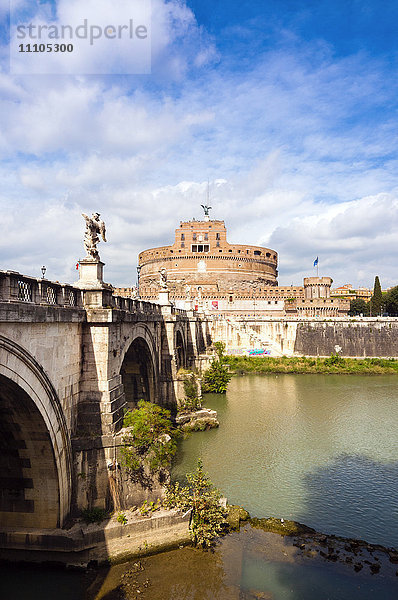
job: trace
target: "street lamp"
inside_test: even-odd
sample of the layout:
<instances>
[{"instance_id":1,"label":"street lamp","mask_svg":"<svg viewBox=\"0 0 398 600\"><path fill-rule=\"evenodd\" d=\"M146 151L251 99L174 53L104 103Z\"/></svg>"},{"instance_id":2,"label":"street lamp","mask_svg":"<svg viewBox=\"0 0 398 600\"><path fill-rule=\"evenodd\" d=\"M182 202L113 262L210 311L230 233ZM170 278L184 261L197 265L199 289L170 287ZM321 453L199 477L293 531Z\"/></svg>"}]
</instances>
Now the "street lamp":
<instances>
[{"instance_id":1,"label":"street lamp","mask_svg":"<svg viewBox=\"0 0 398 600\"><path fill-rule=\"evenodd\" d=\"M43 265L41 268L42 278L44 279L46 271L46 267Z\"/></svg>"},{"instance_id":2,"label":"street lamp","mask_svg":"<svg viewBox=\"0 0 398 600\"><path fill-rule=\"evenodd\" d=\"M140 298L140 272L142 267L139 264L137 267L137 286L138 298Z\"/></svg>"},{"instance_id":3,"label":"street lamp","mask_svg":"<svg viewBox=\"0 0 398 600\"><path fill-rule=\"evenodd\" d=\"M254 282L252 286L253 290L253 305L254 317L254 321L256 318L256 294L257 282Z\"/></svg>"}]
</instances>

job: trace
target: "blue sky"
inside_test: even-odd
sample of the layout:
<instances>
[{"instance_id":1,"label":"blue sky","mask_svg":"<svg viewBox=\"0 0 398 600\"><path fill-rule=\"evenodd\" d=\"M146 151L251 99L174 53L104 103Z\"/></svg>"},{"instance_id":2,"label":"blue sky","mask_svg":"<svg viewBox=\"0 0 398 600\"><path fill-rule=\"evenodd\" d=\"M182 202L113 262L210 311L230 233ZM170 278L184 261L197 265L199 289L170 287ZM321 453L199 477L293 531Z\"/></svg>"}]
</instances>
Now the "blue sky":
<instances>
[{"instance_id":1,"label":"blue sky","mask_svg":"<svg viewBox=\"0 0 398 600\"><path fill-rule=\"evenodd\" d=\"M83 256L81 212L100 211L106 221L109 241L100 248L106 267L106 279L117 286L134 283L136 256L144 248L171 243L180 219L199 218L209 178L213 218L225 219L231 242L266 244L279 252L280 284L300 283L303 276L313 273L312 262L318 254L321 274L333 276L336 284L372 285L377 273L384 288L398 283L396 252L398 237L397 157L397 80L398 40L396 34L398 2L271 0L255 1L152 0L152 75L115 75L121 62L128 67L128 56L104 54L103 60L109 62L109 75L86 75L89 58L76 59L77 75L14 75L9 72L8 47L3 34L0 49L0 137L1 213L0 267L39 276L42 263L47 265L49 278L73 282L75 261ZM128 13L128 0L58 0L52 3L56 19L107 18L110 9L121 18ZM45 4L29 0L30 11L43 11ZM23 236L19 231L22 214L26 223ZM4 6L0 14L5 26L8 18Z\"/></svg>"}]
</instances>

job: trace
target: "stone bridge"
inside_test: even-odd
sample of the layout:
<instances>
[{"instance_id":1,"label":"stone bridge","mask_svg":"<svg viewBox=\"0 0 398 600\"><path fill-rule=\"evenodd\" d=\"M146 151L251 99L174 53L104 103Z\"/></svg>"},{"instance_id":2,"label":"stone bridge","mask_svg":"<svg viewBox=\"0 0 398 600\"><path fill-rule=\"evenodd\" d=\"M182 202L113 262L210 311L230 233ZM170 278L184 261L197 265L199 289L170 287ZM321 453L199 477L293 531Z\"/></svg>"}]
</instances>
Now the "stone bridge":
<instances>
[{"instance_id":1,"label":"stone bridge","mask_svg":"<svg viewBox=\"0 0 398 600\"><path fill-rule=\"evenodd\" d=\"M121 443L121 430L124 410L135 405L139 399L146 399L176 411L182 385L177 373L180 367L198 367L203 353L211 342L206 320L200 318L197 313L175 309L171 304L161 305L111 295L111 289L86 289L23 276L15 272L1 271L0 279L0 528L57 528L65 526L71 516L83 508L95 506L106 508L115 504L111 473L115 469L117 448Z\"/></svg>"}]
</instances>

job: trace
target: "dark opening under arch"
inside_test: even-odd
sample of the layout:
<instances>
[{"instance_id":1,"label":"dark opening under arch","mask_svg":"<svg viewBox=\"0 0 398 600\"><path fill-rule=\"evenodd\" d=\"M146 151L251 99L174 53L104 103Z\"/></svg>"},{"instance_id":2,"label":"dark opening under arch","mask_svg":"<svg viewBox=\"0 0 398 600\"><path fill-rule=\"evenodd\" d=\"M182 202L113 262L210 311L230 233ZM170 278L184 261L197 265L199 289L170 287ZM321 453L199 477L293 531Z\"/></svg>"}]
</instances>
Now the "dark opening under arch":
<instances>
[{"instance_id":1,"label":"dark opening under arch","mask_svg":"<svg viewBox=\"0 0 398 600\"><path fill-rule=\"evenodd\" d=\"M177 369L186 367L186 354L184 344L183 337L180 331L178 329L176 333L175 344L175 354L177 366Z\"/></svg>"},{"instance_id":2,"label":"dark opening under arch","mask_svg":"<svg viewBox=\"0 0 398 600\"><path fill-rule=\"evenodd\" d=\"M0 374L0 526L17 527L54 528L59 526L60 518L60 507L58 475L51 438L43 418L36 405L27 393L17 383Z\"/></svg>"},{"instance_id":3,"label":"dark opening under arch","mask_svg":"<svg viewBox=\"0 0 398 600\"><path fill-rule=\"evenodd\" d=\"M143 338L138 337L131 344L124 358L121 369L122 382L124 386L125 396L128 408L131 409L136 407L138 401L142 399L151 402L155 402L156 396L156 378L155 371L151 354L148 344Z\"/></svg>"}]
</instances>

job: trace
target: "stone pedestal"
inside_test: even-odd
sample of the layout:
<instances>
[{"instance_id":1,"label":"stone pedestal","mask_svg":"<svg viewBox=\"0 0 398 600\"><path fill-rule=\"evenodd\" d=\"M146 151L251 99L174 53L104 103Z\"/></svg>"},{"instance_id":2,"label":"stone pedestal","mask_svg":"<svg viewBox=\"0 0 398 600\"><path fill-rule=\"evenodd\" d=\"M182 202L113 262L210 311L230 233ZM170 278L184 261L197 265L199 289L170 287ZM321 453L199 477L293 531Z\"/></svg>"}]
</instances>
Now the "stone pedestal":
<instances>
[{"instance_id":1,"label":"stone pedestal","mask_svg":"<svg viewBox=\"0 0 398 600\"><path fill-rule=\"evenodd\" d=\"M169 290L161 290L159 293L158 299L158 303L162 306L168 306L171 304L169 298Z\"/></svg>"},{"instance_id":2,"label":"stone pedestal","mask_svg":"<svg viewBox=\"0 0 398 600\"><path fill-rule=\"evenodd\" d=\"M103 279L103 269L104 265L103 261L87 258L79 261L79 281L74 285L84 290L84 299L83 301L85 306L100 307L110 307L112 304L112 294L113 290L111 285L104 282Z\"/></svg>"},{"instance_id":3,"label":"stone pedestal","mask_svg":"<svg viewBox=\"0 0 398 600\"><path fill-rule=\"evenodd\" d=\"M75 285L83 289L97 289L102 287L105 285L103 279L103 271L104 263L99 260L91 260L87 258L79 261L79 281Z\"/></svg>"}]
</instances>

